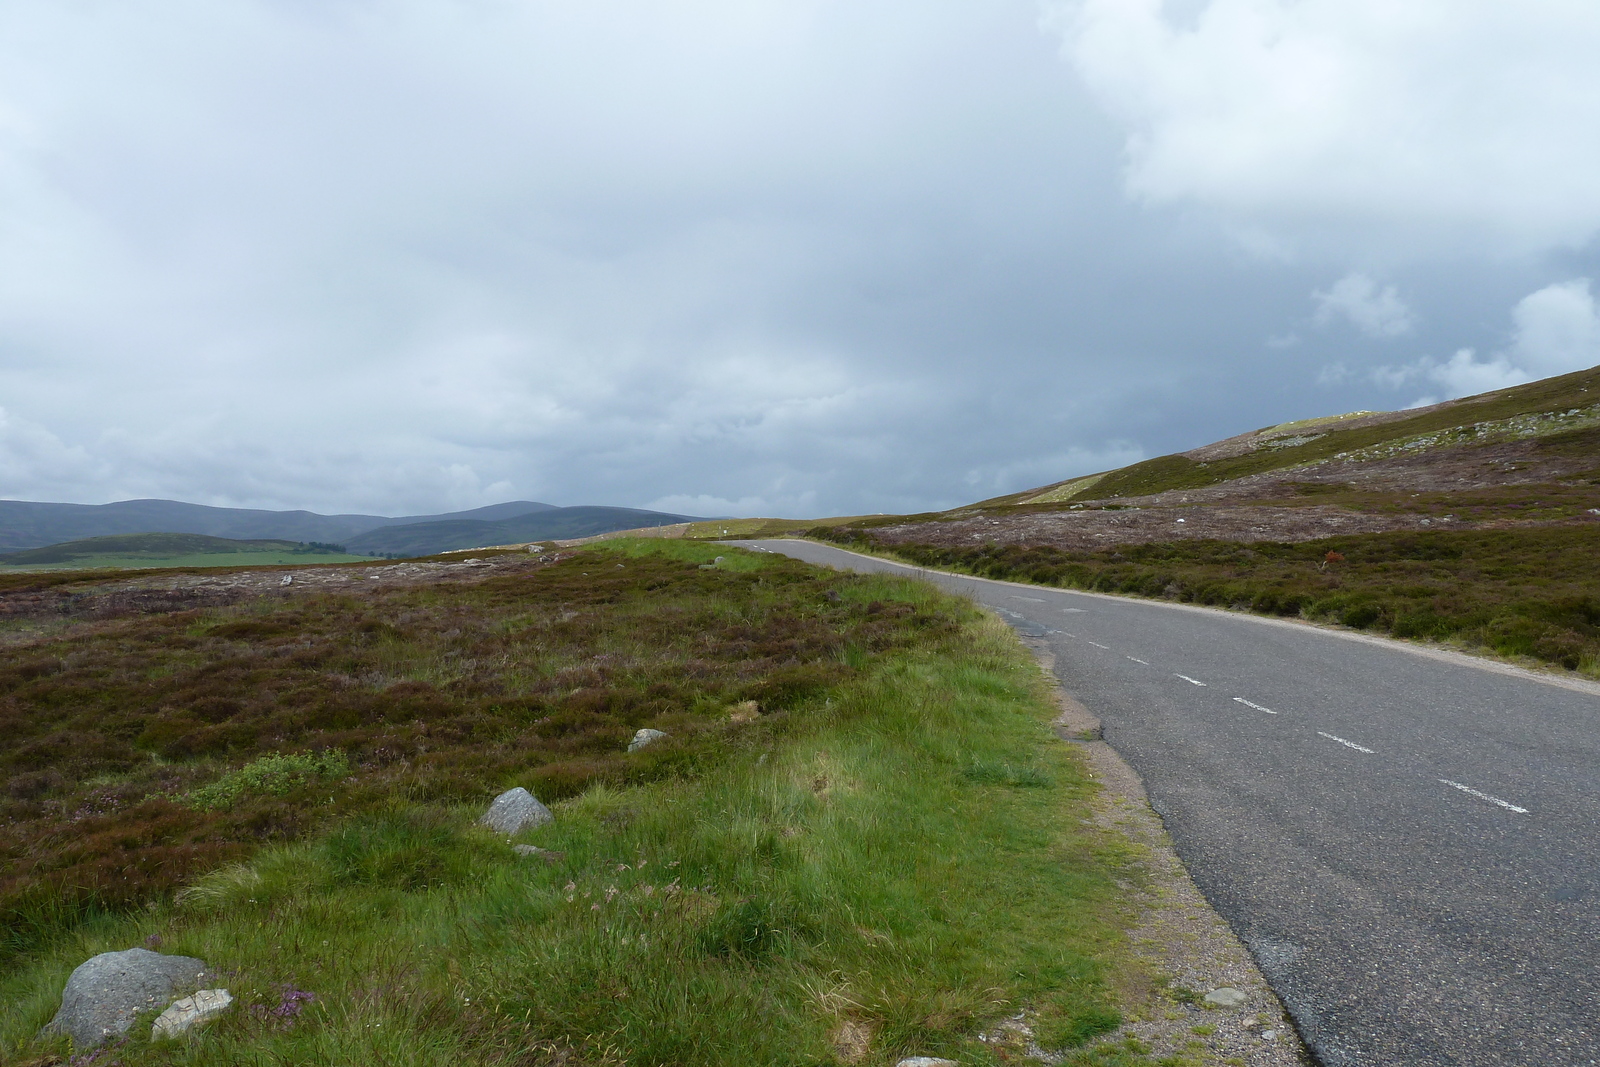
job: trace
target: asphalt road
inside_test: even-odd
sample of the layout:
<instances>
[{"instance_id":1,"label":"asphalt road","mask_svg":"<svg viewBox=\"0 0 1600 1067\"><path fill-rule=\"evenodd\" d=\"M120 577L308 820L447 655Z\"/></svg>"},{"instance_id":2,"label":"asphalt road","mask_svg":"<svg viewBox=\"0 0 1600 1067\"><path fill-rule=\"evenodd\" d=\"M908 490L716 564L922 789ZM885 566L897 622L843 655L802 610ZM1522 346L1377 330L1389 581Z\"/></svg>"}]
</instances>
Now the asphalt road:
<instances>
[{"instance_id":1,"label":"asphalt road","mask_svg":"<svg viewBox=\"0 0 1600 1067\"><path fill-rule=\"evenodd\" d=\"M996 609L1020 631L1051 644L1062 686L1103 720L1106 739L1138 771L1195 881L1250 949L1324 1065L1477 1065L1545 1067L1600 1063L1600 686L1554 679L1394 642L1226 612L933 573L802 541L734 542L831 566L919 575Z\"/></svg>"}]
</instances>

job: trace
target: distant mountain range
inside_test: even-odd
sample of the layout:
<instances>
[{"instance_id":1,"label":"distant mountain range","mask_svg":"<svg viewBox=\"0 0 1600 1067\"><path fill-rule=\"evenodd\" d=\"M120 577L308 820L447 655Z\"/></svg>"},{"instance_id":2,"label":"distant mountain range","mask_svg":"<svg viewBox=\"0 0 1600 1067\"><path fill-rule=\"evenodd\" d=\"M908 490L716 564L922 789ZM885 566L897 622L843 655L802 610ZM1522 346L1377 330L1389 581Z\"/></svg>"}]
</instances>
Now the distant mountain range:
<instances>
[{"instance_id":1,"label":"distant mountain range","mask_svg":"<svg viewBox=\"0 0 1600 1067\"><path fill-rule=\"evenodd\" d=\"M692 517L635 509L593 506L561 507L534 501L514 501L455 513L394 517L355 514L323 515L307 511L277 511L212 507L176 501L146 499L95 505L0 500L0 552L13 552L106 535L142 533L189 533L236 539L273 539L344 544L355 553L377 555L395 553L410 555L520 541L586 536L616 530L692 521Z\"/></svg>"}]
</instances>

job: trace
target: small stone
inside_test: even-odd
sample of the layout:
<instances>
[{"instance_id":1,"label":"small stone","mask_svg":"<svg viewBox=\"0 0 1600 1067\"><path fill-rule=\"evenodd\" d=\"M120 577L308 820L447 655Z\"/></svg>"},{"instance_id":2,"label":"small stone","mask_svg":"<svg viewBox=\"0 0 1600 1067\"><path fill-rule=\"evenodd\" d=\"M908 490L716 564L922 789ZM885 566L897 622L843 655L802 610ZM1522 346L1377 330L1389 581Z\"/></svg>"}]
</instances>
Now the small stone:
<instances>
[{"instance_id":1,"label":"small stone","mask_svg":"<svg viewBox=\"0 0 1600 1067\"><path fill-rule=\"evenodd\" d=\"M511 847L515 853L520 856L541 858L547 863L553 864L565 858L565 852L554 850L549 850L526 844L516 844Z\"/></svg>"},{"instance_id":2,"label":"small stone","mask_svg":"<svg viewBox=\"0 0 1600 1067\"><path fill-rule=\"evenodd\" d=\"M223 1013L234 1001L227 989L207 989L198 991L192 996L174 1001L155 1021L152 1031L152 1040L177 1038L197 1026Z\"/></svg>"},{"instance_id":3,"label":"small stone","mask_svg":"<svg viewBox=\"0 0 1600 1067\"><path fill-rule=\"evenodd\" d=\"M1278 1035L1276 1031L1271 1029L1267 1030L1264 1030L1261 1035L1262 1039L1266 1041L1275 1041Z\"/></svg>"},{"instance_id":4,"label":"small stone","mask_svg":"<svg viewBox=\"0 0 1600 1067\"><path fill-rule=\"evenodd\" d=\"M943 1058L918 1056L903 1059L897 1062L896 1067L959 1067L958 1062Z\"/></svg>"},{"instance_id":5,"label":"small stone","mask_svg":"<svg viewBox=\"0 0 1600 1067\"><path fill-rule=\"evenodd\" d=\"M643 728L638 730L627 747L628 752L633 752L645 747L659 740L669 736L666 732L647 728Z\"/></svg>"},{"instance_id":6,"label":"small stone","mask_svg":"<svg viewBox=\"0 0 1600 1067\"><path fill-rule=\"evenodd\" d=\"M524 788L516 787L499 795L478 822L498 832L510 835L553 821L553 814Z\"/></svg>"},{"instance_id":7,"label":"small stone","mask_svg":"<svg viewBox=\"0 0 1600 1067\"><path fill-rule=\"evenodd\" d=\"M1246 995L1239 990L1231 987L1221 987L1208 993L1204 998L1205 1003L1218 1007L1227 1008L1234 1008L1242 1006L1247 1000Z\"/></svg>"},{"instance_id":8,"label":"small stone","mask_svg":"<svg viewBox=\"0 0 1600 1067\"><path fill-rule=\"evenodd\" d=\"M182 987L194 988L206 973L206 963L196 958L163 955L140 947L97 955L75 968L67 980L60 1009L45 1029L45 1033L66 1033L77 1048L86 1049L126 1033L139 1012L165 1007Z\"/></svg>"}]
</instances>

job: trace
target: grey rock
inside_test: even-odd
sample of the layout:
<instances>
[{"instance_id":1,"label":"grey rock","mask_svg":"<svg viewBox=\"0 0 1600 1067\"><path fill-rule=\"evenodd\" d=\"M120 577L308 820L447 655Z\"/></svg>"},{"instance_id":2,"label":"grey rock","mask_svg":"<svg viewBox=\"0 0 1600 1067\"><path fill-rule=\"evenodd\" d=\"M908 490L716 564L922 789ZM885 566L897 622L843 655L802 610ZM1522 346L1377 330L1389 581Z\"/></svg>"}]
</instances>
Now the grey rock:
<instances>
[{"instance_id":1,"label":"grey rock","mask_svg":"<svg viewBox=\"0 0 1600 1067\"><path fill-rule=\"evenodd\" d=\"M1221 987L1208 993L1204 998L1205 1003L1222 1008L1234 1008L1242 1006L1246 1003L1247 997L1242 991L1232 987Z\"/></svg>"},{"instance_id":2,"label":"grey rock","mask_svg":"<svg viewBox=\"0 0 1600 1067\"><path fill-rule=\"evenodd\" d=\"M959 1067L957 1061L942 1058L917 1056L903 1059L897 1062L896 1067Z\"/></svg>"},{"instance_id":3,"label":"grey rock","mask_svg":"<svg viewBox=\"0 0 1600 1067\"><path fill-rule=\"evenodd\" d=\"M197 986L206 974L206 963L196 958L164 955L140 947L99 954L76 967L69 977L63 993L61 1007L43 1032L69 1035L77 1048L89 1048L126 1033L139 1012L166 1007L180 990Z\"/></svg>"},{"instance_id":4,"label":"grey rock","mask_svg":"<svg viewBox=\"0 0 1600 1067\"><path fill-rule=\"evenodd\" d=\"M227 989L204 989L190 996L176 1000L156 1019L152 1029L152 1040L178 1038L193 1028L222 1014L234 1001Z\"/></svg>"},{"instance_id":5,"label":"grey rock","mask_svg":"<svg viewBox=\"0 0 1600 1067\"><path fill-rule=\"evenodd\" d=\"M499 795L478 822L499 832L511 835L553 821L553 814L524 788L516 787Z\"/></svg>"},{"instance_id":6,"label":"grey rock","mask_svg":"<svg viewBox=\"0 0 1600 1067\"><path fill-rule=\"evenodd\" d=\"M639 729L628 746L628 751L633 752L645 747L656 741L669 736L666 732L647 728Z\"/></svg>"}]
</instances>

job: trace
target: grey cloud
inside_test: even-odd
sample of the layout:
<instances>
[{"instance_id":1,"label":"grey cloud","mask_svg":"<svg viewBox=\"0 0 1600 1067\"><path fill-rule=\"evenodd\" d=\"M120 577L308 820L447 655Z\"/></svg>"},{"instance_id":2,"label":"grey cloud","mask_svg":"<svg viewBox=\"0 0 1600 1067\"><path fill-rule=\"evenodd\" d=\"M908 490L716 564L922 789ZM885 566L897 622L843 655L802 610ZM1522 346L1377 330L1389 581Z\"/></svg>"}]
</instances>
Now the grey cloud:
<instances>
[{"instance_id":1,"label":"grey cloud","mask_svg":"<svg viewBox=\"0 0 1600 1067\"><path fill-rule=\"evenodd\" d=\"M1413 351L1498 351L1510 343L1502 310L1556 278L1597 270L1587 247L1508 259L1499 245L1481 255L1349 255L1319 234L1369 226L1396 202L1377 193L1269 209L1257 219L1245 180L1130 197L1122 149L1129 132L1156 128L1102 108L1107 86L1081 80L1085 37L1067 62L1033 2L9 4L0 12L0 496L87 500L169 495L209 503L408 513L453 510L516 497L710 511L828 514L944 507L1188 446L1262 423L1373 406L1388 395L1371 371ZM1358 329L1310 329L1306 293L1334 293L1361 267L1384 280L1329 311ZM1132 73L1182 79L1217 68L1212 54L1157 51ZM1220 128L1280 142L1287 135L1254 115L1223 110ZM1458 195L1473 226L1504 226L1507 215ZM1190 145L1216 183L1239 163ZM1195 4L1190 25L1201 35L1219 4Z\"/></svg>"}]
</instances>

